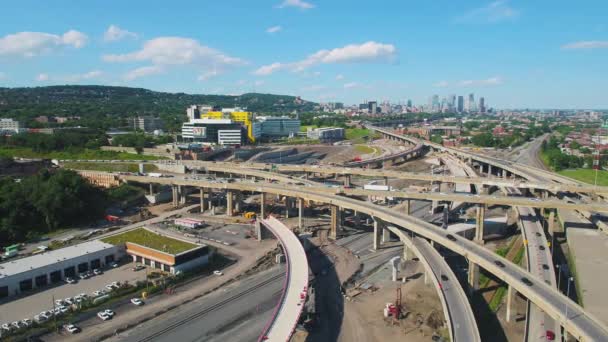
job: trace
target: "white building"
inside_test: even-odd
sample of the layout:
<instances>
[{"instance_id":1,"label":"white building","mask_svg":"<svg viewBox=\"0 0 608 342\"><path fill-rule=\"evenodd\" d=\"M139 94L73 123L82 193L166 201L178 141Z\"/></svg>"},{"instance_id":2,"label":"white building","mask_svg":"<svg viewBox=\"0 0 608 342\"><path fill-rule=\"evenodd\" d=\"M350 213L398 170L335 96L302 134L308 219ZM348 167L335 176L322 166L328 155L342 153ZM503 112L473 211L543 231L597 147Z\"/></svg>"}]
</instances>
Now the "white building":
<instances>
[{"instance_id":1,"label":"white building","mask_svg":"<svg viewBox=\"0 0 608 342\"><path fill-rule=\"evenodd\" d=\"M0 264L0 299L21 294L30 290L61 282L67 277L75 277L80 273L102 267L119 259L124 255L124 248L95 240L87 242L15 260Z\"/></svg>"},{"instance_id":2,"label":"white building","mask_svg":"<svg viewBox=\"0 0 608 342\"><path fill-rule=\"evenodd\" d=\"M227 130L223 129L225 130L218 130L218 144L221 145L238 145L242 144L242 139L241 130L239 129L231 130Z\"/></svg>"},{"instance_id":3,"label":"white building","mask_svg":"<svg viewBox=\"0 0 608 342\"><path fill-rule=\"evenodd\" d=\"M0 119L0 133L19 133L23 130L22 129L20 122L12 119L10 118L3 118L5 119Z\"/></svg>"},{"instance_id":4,"label":"white building","mask_svg":"<svg viewBox=\"0 0 608 342\"><path fill-rule=\"evenodd\" d=\"M314 129L310 128L307 131L307 137L310 139L317 139L323 142L332 141L338 141L343 140L345 136L345 132L344 128L327 127L325 128L318 128Z\"/></svg>"}]
</instances>

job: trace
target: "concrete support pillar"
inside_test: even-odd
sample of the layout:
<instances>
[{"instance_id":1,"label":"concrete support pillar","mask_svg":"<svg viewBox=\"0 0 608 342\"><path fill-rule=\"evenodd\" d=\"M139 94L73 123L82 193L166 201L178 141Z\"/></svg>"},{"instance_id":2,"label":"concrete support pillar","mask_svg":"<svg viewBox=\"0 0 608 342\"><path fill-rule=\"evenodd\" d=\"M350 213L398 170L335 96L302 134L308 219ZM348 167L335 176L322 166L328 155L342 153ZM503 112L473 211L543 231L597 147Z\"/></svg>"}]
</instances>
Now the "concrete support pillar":
<instances>
[{"instance_id":1,"label":"concrete support pillar","mask_svg":"<svg viewBox=\"0 0 608 342\"><path fill-rule=\"evenodd\" d=\"M155 184L151 183L149 185L149 194L152 195L154 194L154 185Z\"/></svg>"},{"instance_id":2,"label":"concrete support pillar","mask_svg":"<svg viewBox=\"0 0 608 342\"><path fill-rule=\"evenodd\" d=\"M346 187L350 187L351 183L351 175L345 175L344 178L344 186Z\"/></svg>"},{"instance_id":3,"label":"concrete support pillar","mask_svg":"<svg viewBox=\"0 0 608 342\"><path fill-rule=\"evenodd\" d=\"M377 251L380 247L381 246L381 242L380 238L382 227L381 229L380 223L378 219L374 218L373 225L374 229L373 236L373 249Z\"/></svg>"},{"instance_id":4,"label":"concrete support pillar","mask_svg":"<svg viewBox=\"0 0 608 342\"><path fill-rule=\"evenodd\" d=\"M263 219L265 218L265 209L266 195L265 193L261 193L260 196L260 218Z\"/></svg>"},{"instance_id":5,"label":"concrete support pillar","mask_svg":"<svg viewBox=\"0 0 608 342\"><path fill-rule=\"evenodd\" d=\"M483 166L480 162L479 167L479 172L480 174L483 173Z\"/></svg>"},{"instance_id":6,"label":"concrete support pillar","mask_svg":"<svg viewBox=\"0 0 608 342\"><path fill-rule=\"evenodd\" d=\"M503 169L502 170L501 174L502 178L507 178L507 171Z\"/></svg>"},{"instance_id":7,"label":"concrete support pillar","mask_svg":"<svg viewBox=\"0 0 608 342\"><path fill-rule=\"evenodd\" d=\"M286 218L290 218L290 214L292 201L292 198L288 197L285 197L285 216Z\"/></svg>"},{"instance_id":8,"label":"concrete support pillar","mask_svg":"<svg viewBox=\"0 0 608 342\"><path fill-rule=\"evenodd\" d=\"M301 231L303 228L303 224L304 206L304 202L303 198L298 198L298 227Z\"/></svg>"},{"instance_id":9,"label":"concrete support pillar","mask_svg":"<svg viewBox=\"0 0 608 342\"><path fill-rule=\"evenodd\" d=\"M335 240L339 236L341 229L341 210L338 206L332 205L331 206L331 213L329 238Z\"/></svg>"},{"instance_id":10,"label":"concrete support pillar","mask_svg":"<svg viewBox=\"0 0 608 342\"><path fill-rule=\"evenodd\" d=\"M241 191L235 190L234 207L236 213L240 213L241 211L242 194Z\"/></svg>"},{"instance_id":11,"label":"concrete support pillar","mask_svg":"<svg viewBox=\"0 0 608 342\"><path fill-rule=\"evenodd\" d=\"M405 261L410 260L414 258L414 254L411 248L404 244L403 254L403 258Z\"/></svg>"},{"instance_id":12,"label":"concrete support pillar","mask_svg":"<svg viewBox=\"0 0 608 342\"><path fill-rule=\"evenodd\" d=\"M488 164L488 176L491 176L492 174L492 165Z\"/></svg>"},{"instance_id":13,"label":"concrete support pillar","mask_svg":"<svg viewBox=\"0 0 608 342\"><path fill-rule=\"evenodd\" d=\"M507 291L506 308L506 322L510 322L511 321L512 311L512 304L515 290L513 289L511 285L507 285L508 287Z\"/></svg>"},{"instance_id":14,"label":"concrete support pillar","mask_svg":"<svg viewBox=\"0 0 608 342\"><path fill-rule=\"evenodd\" d=\"M233 216L234 210L234 204L233 202L234 198L234 194L232 190L227 190L226 195L226 215L229 216Z\"/></svg>"},{"instance_id":15,"label":"concrete support pillar","mask_svg":"<svg viewBox=\"0 0 608 342\"><path fill-rule=\"evenodd\" d=\"M391 241L389 228L383 227L382 232L382 243L384 244Z\"/></svg>"},{"instance_id":16,"label":"concrete support pillar","mask_svg":"<svg viewBox=\"0 0 608 342\"><path fill-rule=\"evenodd\" d=\"M356 211L355 210L353 221L355 228L358 228L361 224L361 219L360 214Z\"/></svg>"},{"instance_id":17,"label":"concrete support pillar","mask_svg":"<svg viewBox=\"0 0 608 342\"><path fill-rule=\"evenodd\" d=\"M475 237L475 241L482 244L485 242L483 240L484 236L484 226L485 210L486 206L484 204L480 204L477 206L476 217L476 224Z\"/></svg>"},{"instance_id":18,"label":"concrete support pillar","mask_svg":"<svg viewBox=\"0 0 608 342\"><path fill-rule=\"evenodd\" d=\"M404 202L404 210L407 215L410 215L411 213L411 200L409 199L405 199Z\"/></svg>"},{"instance_id":19,"label":"concrete support pillar","mask_svg":"<svg viewBox=\"0 0 608 342\"><path fill-rule=\"evenodd\" d=\"M180 204L186 204L186 187L184 186L179 186L179 190L180 200Z\"/></svg>"},{"instance_id":20,"label":"concrete support pillar","mask_svg":"<svg viewBox=\"0 0 608 342\"><path fill-rule=\"evenodd\" d=\"M388 177L384 177L384 185L388 185Z\"/></svg>"},{"instance_id":21,"label":"concrete support pillar","mask_svg":"<svg viewBox=\"0 0 608 342\"><path fill-rule=\"evenodd\" d=\"M470 287L471 292L473 292L479 289L479 266L471 261L469 261L468 276L468 280Z\"/></svg>"},{"instance_id":22,"label":"concrete support pillar","mask_svg":"<svg viewBox=\"0 0 608 342\"><path fill-rule=\"evenodd\" d=\"M553 238L554 235L555 227L555 212L553 211L551 211L549 215L548 222L548 230L550 234Z\"/></svg>"},{"instance_id":23,"label":"concrete support pillar","mask_svg":"<svg viewBox=\"0 0 608 342\"><path fill-rule=\"evenodd\" d=\"M172 188L172 205L173 207L177 207L179 205L178 194L177 186L173 185Z\"/></svg>"},{"instance_id":24,"label":"concrete support pillar","mask_svg":"<svg viewBox=\"0 0 608 342\"><path fill-rule=\"evenodd\" d=\"M200 194L200 212L202 213L204 212L206 208L205 203L205 190L204 188L200 188L199 190Z\"/></svg>"},{"instance_id":25,"label":"concrete support pillar","mask_svg":"<svg viewBox=\"0 0 608 342\"><path fill-rule=\"evenodd\" d=\"M545 200L549 197L548 192L549 191L543 190L540 191L541 197L541 199ZM542 217L544 217L546 209L544 208L540 208L540 213Z\"/></svg>"}]
</instances>

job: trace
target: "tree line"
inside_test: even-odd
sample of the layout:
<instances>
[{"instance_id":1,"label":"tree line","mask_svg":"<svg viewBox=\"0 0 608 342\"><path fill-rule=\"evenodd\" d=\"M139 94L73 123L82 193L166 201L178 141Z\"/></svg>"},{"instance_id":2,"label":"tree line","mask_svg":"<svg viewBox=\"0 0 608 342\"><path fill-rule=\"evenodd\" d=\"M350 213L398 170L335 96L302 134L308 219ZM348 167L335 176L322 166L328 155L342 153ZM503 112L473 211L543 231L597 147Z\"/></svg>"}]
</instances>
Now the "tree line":
<instances>
[{"instance_id":1,"label":"tree line","mask_svg":"<svg viewBox=\"0 0 608 342\"><path fill-rule=\"evenodd\" d=\"M109 201L104 191L93 186L75 172L67 170L43 170L38 175L17 179L9 177L0 178L0 245L6 246L17 242L21 242L61 228L89 222L96 219L102 218Z\"/></svg>"}]
</instances>

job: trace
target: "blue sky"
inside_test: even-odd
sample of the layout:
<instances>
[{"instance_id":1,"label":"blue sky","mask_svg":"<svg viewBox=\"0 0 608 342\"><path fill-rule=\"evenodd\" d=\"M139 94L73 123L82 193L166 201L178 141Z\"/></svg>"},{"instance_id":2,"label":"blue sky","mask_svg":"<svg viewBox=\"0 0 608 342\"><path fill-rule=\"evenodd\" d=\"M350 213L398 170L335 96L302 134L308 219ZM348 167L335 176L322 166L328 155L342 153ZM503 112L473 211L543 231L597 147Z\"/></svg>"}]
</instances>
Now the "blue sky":
<instances>
[{"instance_id":1,"label":"blue sky","mask_svg":"<svg viewBox=\"0 0 608 342\"><path fill-rule=\"evenodd\" d=\"M355 103L365 100L413 101L423 105L432 94L446 95L475 93L477 97L484 96L489 104L501 108L608 108L608 1L591 0L574 3L566 0L430 1L396 0L365 1L361 0L237 0L212 1L114 0L77 2L72 0L54 0L48 3L34 0L4 0L0 25L0 86L39 86L59 84L96 84L130 86L170 92L236 94L252 91L296 95L310 100Z\"/></svg>"}]
</instances>

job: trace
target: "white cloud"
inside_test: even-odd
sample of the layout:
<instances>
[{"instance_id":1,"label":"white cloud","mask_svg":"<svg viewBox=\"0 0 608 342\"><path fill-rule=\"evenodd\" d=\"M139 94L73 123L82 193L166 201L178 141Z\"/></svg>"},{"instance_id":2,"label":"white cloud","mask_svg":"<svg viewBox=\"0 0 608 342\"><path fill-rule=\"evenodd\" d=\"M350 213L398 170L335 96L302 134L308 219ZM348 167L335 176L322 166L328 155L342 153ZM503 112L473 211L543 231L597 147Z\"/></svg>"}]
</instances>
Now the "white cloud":
<instances>
[{"instance_id":1,"label":"white cloud","mask_svg":"<svg viewBox=\"0 0 608 342\"><path fill-rule=\"evenodd\" d=\"M118 41L127 38L137 39L138 35L136 33L126 30L122 29L116 25L110 25L104 34L104 41L109 42Z\"/></svg>"},{"instance_id":2,"label":"white cloud","mask_svg":"<svg viewBox=\"0 0 608 342\"><path fill-rule=\"evenodd\" d=\"M45 73L40 73L42 74L39 74L36 78L37 81L41 82L48 81L49 79L49 75Z\"/></svg>"},{"instance_id":3,"label":"white cloud","mask_svg":"<svg viewBox=\"0 0 608 342\"><path fill-rule=\"evenodd\" d=\"M79 31L71 30L61 35L39 32L19 32L14 34L10 34L0 38L0 56L9 56L32 57L51 52L59 48L69 46L76 48L81 48L86 44L88 37Z\"/></svg>"},{"instance_id":4,"label":"white cloud","mask_svg":"<svg viewBox=\"0 0 608 342\"><path fill-rule=\"evenodd\" d=\"M449 83L447 81L443 80L441 81L440 81L434 84L433 86L436 87L440 88L444 88L449 86Z\"/></svg>"},{"instance_id":5,"label":"white cloud","mask_svg":"<svg viewBox=\"0 0 608 342\"><path fill-rule=\"evenodd\" d=\"M593 49L608 48L608 41L577 41L579 42L575 42L564 45L560 48L565 49Z\"/></svg>"},{"instance_id":6,"label":"white cloud","mask_svg":"<svg viewBox=\"0 0 608 342\"><path fill-rule=\"evenodd\" d=\"M280 70L287 69L292 71L299 72L318 64L349 63L384 61L389 61L395 58L397 50L394 45L379 43L372 41L361 44L351 44L343 47L330 50L320 50L309 56L303 60L291 63L275 63L258 68L254 73L258 75L268 75Z\"/></svg>"},{"instance_id":7,"label":"white cloud","mask_svg":"<svg viewBox=\"0 0 608 342\"><path fill-rule=\"evenodd\" d=\"M491 77L491 78L480 80L465 80L461 81L457 84L464 87L473 86L492 86L504 84L502 78L498 77Z\"/></svg>"},{"instance_id":8,"label":"white cloud","mask_svg":"<svg viewBox=\"0 0 608 342\"><path fill-rule=\"evenodd\" d=\"M349 89L356 88L362 86L357 82L349 82L351 83L347 83L343 85L344 89Z\"/></svg>"},{"instance_id":9,"label":"white cloud","mask_svg":"<svg viewBox=\"0 0 608 342\"><path fill-rule=\"evenodd\" d=\"M269 65L263 66L254 71L253 74L260 76L264 76L269 75L277 71L282 69L286 66L282 64L277 62Z\"/></svg>"},{"instance_id":10,"label":"white cloud","mask_svg":"<svg viewBox=\"0 0 608 342\"><path fill-rule=\"evenodd\" d=\"M459 18L458 21L465 22L497 22L515 18L519 15L519 12L510 6L507 0L499 0L492 2L485 6L473 9L468 12Z\"/></svg>"},{"instance_id":11,"label":"white cloud","mask_svg":"<svg viewBox=\"0 0 608 342\"><path fill-rule=\"evenodd\" d=\"M146 67L141 67L130 71L123 76L125 80L131 81L136 79L142 77L158 74L162 73L164 71L162 67L158 66L144 66Z\"/></svg>"},{"instance_id":12,"label":"white cloud","mask_svg":"<svg viewBox=\"0 0 608 342\"><path fill-rule=\"evenodd\" d=\"M98 78L102 76L103 72L99 70L95 70L82 74L77 74L71 75L65 79L67 80L65 81L74 82L78 82L82 80L88 80Z\"/></svg>"},{"instance_id":13,"label":"white cloud","mask_svg":"<svg viewBox=\"0 0 608 342\"><path fill-rule=\"evenodd\" d=\"M220 51L203 45L196 40L188 38L176 37L160 37L145 42L142 49L126 54L112 54L102 56L103 60L107 62L137 62L146 61L151 62L153 66L144 67L136 70L144 70L148 72L157 73L164 71L168 66L189 65L199 68L202 73L199 79L203 79L223 73L226 69L247 64L244 60L227 55ZM137 72L133 75L140 75Z\"/></svg>"},{"instance_id":14,"label":"white cloud","mask_svg":"<svg viewBox=\"0 0 608 342\"><path fill-rule=\"evenodd\" d=\"M315 5L311 3L301 0L285 0L277 7L281 8L292 7L296 7L302 9L310 9L315 7Z\"/></svg>"},{"instance_id":15,"label":"white cloud","mask_svg":"<svg viewBox=\"0 0 608 342\"><path fill-rule=\"evenodd\" d=\"M267 29L266 30L267 33L276 33L282 30L282 27L277 25L278 26L274 26L270 27Z\"/></svg>"},{"instance_id":16,"label":"white cloud","mask_svg":"<svg viewBox=\"0 0 608 342\"><path fill-rule=\"evenodd\" d=\"M309 85L311 86L306 86L302 88L301 87L301 91L306 92L315 92L326 89L326 86L320 85Z\"/></svg>"},{"instance_id":17,"label":"white cloud","mask_svg":"<svg viewBox=\"0 0 608 342\"><path fill-rule=\"evenodd\" d=\"M221 73L216 70L211 70L213 71L209 71L205 72L198 76L198 81L206 81L219 75Z\"/></svg>"},{"instance_id":18,"label":"white cloud","mask_svg":"<svg viewBox=\"0 0 608 342\"><path fill-rule=\"evenodd\" d=\"M338 80L343 80L344 78L345 77L341 74L337 74L339 75L336 75L335 79Z\"/></svg>"}]
</instances>

